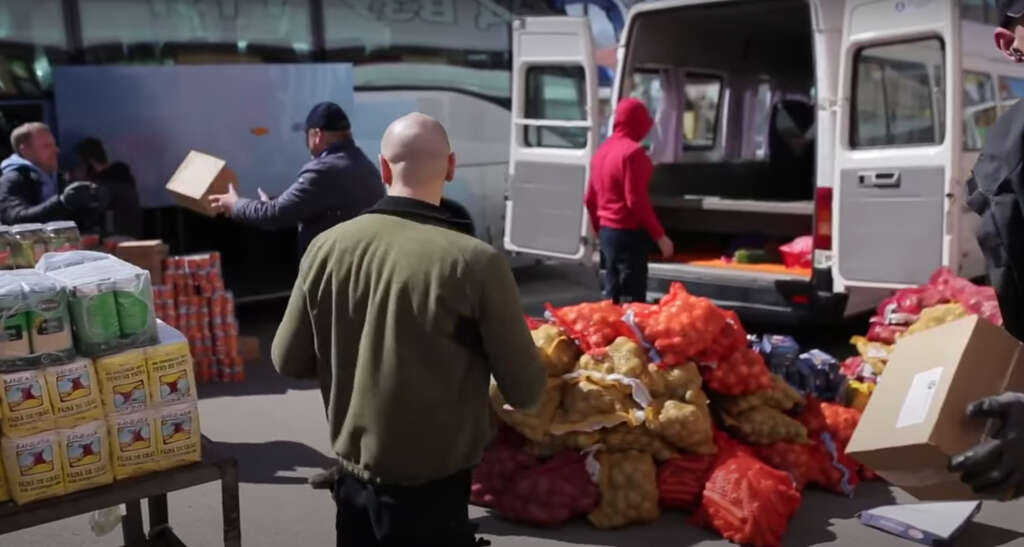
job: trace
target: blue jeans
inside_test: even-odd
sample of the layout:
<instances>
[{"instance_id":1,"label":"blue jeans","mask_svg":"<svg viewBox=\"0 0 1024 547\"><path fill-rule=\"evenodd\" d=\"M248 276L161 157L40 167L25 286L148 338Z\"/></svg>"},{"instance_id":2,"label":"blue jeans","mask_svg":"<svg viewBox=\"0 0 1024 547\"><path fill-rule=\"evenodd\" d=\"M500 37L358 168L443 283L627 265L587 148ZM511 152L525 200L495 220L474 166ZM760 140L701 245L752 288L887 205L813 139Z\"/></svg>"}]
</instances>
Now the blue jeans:
<instances>
[{"instance_id":1,"label":"blue jeans","mask_svg":"<svg viewBox=\"0 0 1024 547\"><path fill-rule=\"evenodd\" d=\"M599 232L600 246L605 268L604 296L618 303L627 302L645 302L647 295L648 257L652 249L652 240L645 230L627 230L602 227Z\"/></svg>"}]
</instances>

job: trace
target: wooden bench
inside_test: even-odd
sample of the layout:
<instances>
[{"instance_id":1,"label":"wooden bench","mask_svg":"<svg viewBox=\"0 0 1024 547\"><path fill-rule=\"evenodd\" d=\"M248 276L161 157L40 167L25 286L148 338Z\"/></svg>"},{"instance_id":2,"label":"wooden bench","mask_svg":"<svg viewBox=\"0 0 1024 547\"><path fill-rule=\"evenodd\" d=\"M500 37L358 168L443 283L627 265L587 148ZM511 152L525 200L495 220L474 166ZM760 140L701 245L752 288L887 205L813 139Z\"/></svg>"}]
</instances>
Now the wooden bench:
<instances>
[{"instance_id":1,"label":"wooden bench","mask_svg":"<svg viewBox=\"0 0 1024 547\"><path fill-rule=\"evenodd\" d=\"M237 462L233 457L213 460L121 481L105 486L20 506L10 503L0 504L0 535L123 504L126 505L126 514L122 519L122 529L125 547L185 547L169 525L167 493L217 481L221 482L223 525L223 543L225 547L239 547L241 543ZM142 520L141 500L147 499L149 514L149 532L145 532Z\"/></svg>"}]
</instances>

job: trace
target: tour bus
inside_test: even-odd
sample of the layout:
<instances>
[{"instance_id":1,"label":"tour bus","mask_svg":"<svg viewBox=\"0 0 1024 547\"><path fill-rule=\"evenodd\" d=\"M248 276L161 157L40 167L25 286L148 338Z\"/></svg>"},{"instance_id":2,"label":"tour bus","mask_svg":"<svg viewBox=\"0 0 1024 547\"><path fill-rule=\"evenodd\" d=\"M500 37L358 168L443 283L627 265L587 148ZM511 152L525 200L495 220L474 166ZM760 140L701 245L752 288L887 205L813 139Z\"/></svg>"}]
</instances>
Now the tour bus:
<instances>
[{"instance_id":1,"label":"tour bus","mask_svg":"<svg viewBox=\"0 0 1024 547\"><path fill-rule=\"evenodd\" d=\"M993 30L999 18L992 0L659 0L633 5L620 38L612 103L631 96L646 102L657 122L645 145L656 166L650 189L652 201L678 251L676 258L652 261L648 278L652 298L664 293L672 281L683 281L691 291L748 315L816 320L838 318L869 309L891 290L923 283L942 265L967 278L984 276L984 260L973 236L978 221L965 205L966 182L987 133L998 115L1024 95L1024 67L1006 60L994 47ZM594 239L582 202L591 156L599 144L594 66L586 21L569 17L526 17L514 22L512 120L504 244L512 252L561 259L595 262ZM813 242L812 260L805 266L736 263L733 252L737 248L769 249L803 236Z\"/></svg>"},{"instance_id":2,"label":"tour bus","mask_svg":"<svg viewBox=\"0 0 1024 547\"><path fill-rule=\"evenodd\" d=\"M44 120L61 132L54 96L74 94L74 90L54 90L54 75L58 67L70 65L110 70L114 65L187 65L311 63L334 62L353 63L354 108L349 112L358 144L374 161L384 127L395 118L416 109L438 118L448 129L459 162L455 179L446 194L466 206L475 220L479 237L500 247L504 222L504 194L507 171L510 85L510 20L526 14L587 14L599 46L613 50L627 10L619 0L0 0L0 156L9 154L6 135L22 122ZM118 148L118 141L149 138L145 120L151 119L143 107L138 129L106 140L111 157L134 165L145 212L147 236L164 238L176 253L221 249L230 285L244 297L290 290L296 260L295 230L267 232L222 220L208 219L176 207L163 189L166 178L144 176L146 163L177 165L184 153L150 145L144 155L130 154ZM279 116L260 137L301 160L304 140L290 124L302 121ZM297 163L273 180L240 180L243 191L252 198L257 187L281 192L301 166ZM60 142L62 169L74 164L73 142ZM88 109L89 97L77 97L80 107ZM168 105L154 104L146 106L156 112ZM96 127L96 133L111 133L111 128ZM602 76L610 86L611 73L606 70ZM246 133L239 138L256 139Z\"/></svg>"}]
</instances>

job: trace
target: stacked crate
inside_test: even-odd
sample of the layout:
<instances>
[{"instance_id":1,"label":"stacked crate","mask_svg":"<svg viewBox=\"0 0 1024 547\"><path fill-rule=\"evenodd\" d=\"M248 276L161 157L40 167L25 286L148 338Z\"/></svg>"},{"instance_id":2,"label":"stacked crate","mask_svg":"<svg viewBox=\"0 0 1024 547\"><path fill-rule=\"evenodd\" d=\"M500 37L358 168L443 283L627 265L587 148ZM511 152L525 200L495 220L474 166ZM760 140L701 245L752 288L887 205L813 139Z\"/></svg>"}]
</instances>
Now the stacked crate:
<instances>
[{"instance_id":1,"label":"stacked crate","mask_svg":"<svg viewBox=\"0 0 1024 547\"><path fill-rule=\"evenodd\" d=\"M218 251L200 254L170 257L166 260L164 270L165 285L155 288L156 313L162 319L187 335L196 365L196 374L199 382L240 382L244 380L244 369L238 346L238 326L232 292L225 290Z\"/></svg>"}]
</instances>

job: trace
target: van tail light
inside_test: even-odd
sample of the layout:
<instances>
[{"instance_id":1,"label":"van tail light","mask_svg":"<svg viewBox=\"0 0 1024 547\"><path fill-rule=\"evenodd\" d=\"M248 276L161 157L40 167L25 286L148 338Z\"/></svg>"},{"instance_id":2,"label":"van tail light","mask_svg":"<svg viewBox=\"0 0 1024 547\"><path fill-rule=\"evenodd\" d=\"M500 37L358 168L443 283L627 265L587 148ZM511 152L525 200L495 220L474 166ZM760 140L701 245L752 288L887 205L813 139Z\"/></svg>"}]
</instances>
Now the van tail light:
<instances>
[{"instance_id":1,"label":"van tail light","mask_svg":"<svg viewBox=\"0 0 1024 547\"><path fill-rule=\"evenodd\" d=\"M815 198L814 239L814 250L832 250L832 216L833 188L829 187L820 187L816 189Z\"/></svg>"}]
</instances>

